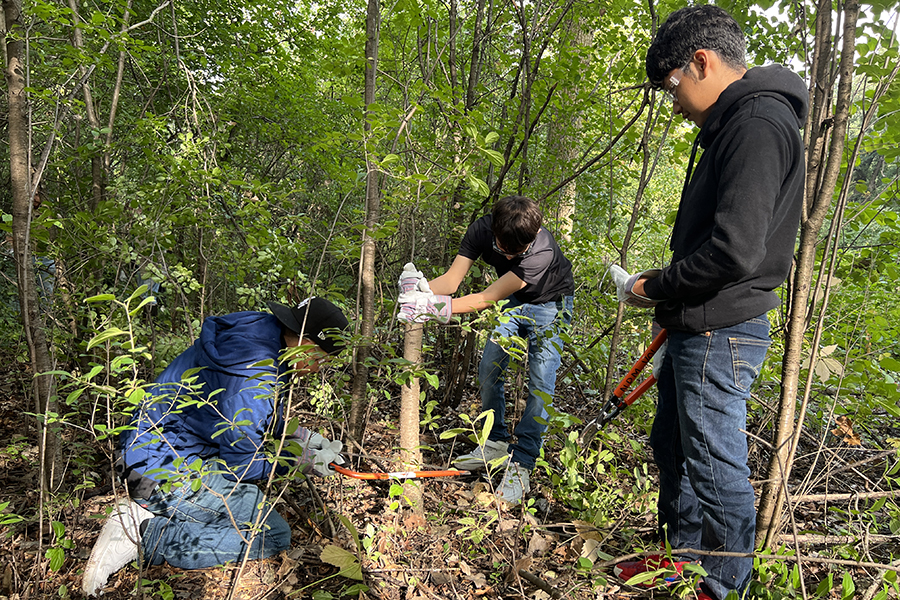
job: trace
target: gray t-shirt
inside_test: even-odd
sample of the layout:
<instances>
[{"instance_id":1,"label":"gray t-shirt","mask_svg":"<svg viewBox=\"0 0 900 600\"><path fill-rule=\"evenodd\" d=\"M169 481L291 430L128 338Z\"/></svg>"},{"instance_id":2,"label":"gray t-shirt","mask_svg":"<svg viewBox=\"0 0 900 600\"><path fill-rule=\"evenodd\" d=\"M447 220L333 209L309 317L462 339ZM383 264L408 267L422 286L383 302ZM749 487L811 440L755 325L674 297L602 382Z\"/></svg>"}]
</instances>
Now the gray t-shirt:
<instances>
[{"instance_id":1,"label":"gray t-shirt","mask_svg":"<svg viewBox=\"0 0 900 600\"><path fill-rule=\"evenodd\" d=\"M556 301L563 297L574 293L574 280L571 263L563 254L552 234L542 226L535 240L525 254L509 259L493 250L492 215L485 215L470 225L461 243L459 255L474 260L481 258L496 269L499 277L511 272L525 282L526 286L514 294L515 298L522 303L537 304Z\"/></svg>"}]
</instances>

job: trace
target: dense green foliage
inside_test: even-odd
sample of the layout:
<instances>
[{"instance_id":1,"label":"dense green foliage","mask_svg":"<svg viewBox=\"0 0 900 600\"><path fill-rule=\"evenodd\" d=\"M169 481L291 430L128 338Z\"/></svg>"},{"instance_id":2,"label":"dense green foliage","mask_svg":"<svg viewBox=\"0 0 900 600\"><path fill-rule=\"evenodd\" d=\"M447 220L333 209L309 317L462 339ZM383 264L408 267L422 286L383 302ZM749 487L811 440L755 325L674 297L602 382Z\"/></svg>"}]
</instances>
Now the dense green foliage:
<instances>
[{"instance_id":1,"label":"dense green foliage","mask_svg":"<svg viewBox=\"0 0 900 600\"><path fill-rule=\"evenodd\" d=\"M409 259L431 277L450 264L465 226L501 195L521 193L538 199L576 269L576 317L563 365L573 364L559 385L575 387L588 398L603 398L609 352L620 370L649 340L649 315L626 309L621 343L613 349L604 331L616 321L617 304L605 271L609 261L625 261L634 270L664 264L690 143L694 133L644 81L643 56L654 26L648 6L634 1L493 3L402 0L382 6L376 105L362 106L366 7L361 3L216 2L189 0L175 4L113 0L87 3L25 1L34 167L42 174L31 232L37 268L45 278L43 305L59 369L82 378L117 355L138 356L124 380L107 383L111 406L87 400L91 393L68 397L69 422L102 438L129 395L116 392L149 380L190 343L205 315L264 307L265 300L325 295L355 314L367 160L380 170L382 209L374 236L378 245L374 396L404 380L396 359L402 334L395 321L396 278ZM814 324L827 287L828 299L818 361L812 367L813 406L806 427L825 444L836 416L851 416L870 448L898 448L900 408L900 271L896 260L900 238L900 86L892 82L867 130L860 130L873 91L897 65L896 4L866 5L857 48L852 137L860 139L858 156L847 153L843 172L851 175L847 206L821 234L840 246L833 263L827 254L810 319ZM652 506L647 472L629 472L610 448L626 446L619 430L605 431L591 448L579 447L580 423L562 414L554 418L549 446L566 469L553 475L557 493L578 518L602 527L618 511L647 512ZM781 2L735 3L727 6L746 30L753 64L782 61L806 75L817 6ZM13 257L3 254L2 331L10 352L25 362L28 353L18 333ZM426 368L437 382L466 328L427 329ZM774 344L760 382L759 420L777 396L784 315L772 314ZM105 313L84 299L101 294L123 299L150 281L161 286L130 321L123 310ZM88 348L88 340L111 327L134 327L132 347ZM900 531L897 505L887 501L876 512L876 528ZM346 392L337 381L320 406L336 415L343 414ZM429 390L430 410L447 411L443 390ZM11 199L5 185L0 195L5 230L9 230ZM639 429L649 416L649 400L628 416ZM781 587L797 589L789 573L768 573ZM651 176L639 204L634 203L644 168ZM684 3L667 1L652 8L662 16ZM5 144L0 150L3 180L9 179ZM850 518L834 525L840 532L855 532ZM897 489L896 469L879 484ZM86 453L93 438L76 437ZM79 486L94 485L87 469ZM631 447L646 468L651 459ZM470 286L484 285L478 269Z\"/></svg>"}]
</instances>

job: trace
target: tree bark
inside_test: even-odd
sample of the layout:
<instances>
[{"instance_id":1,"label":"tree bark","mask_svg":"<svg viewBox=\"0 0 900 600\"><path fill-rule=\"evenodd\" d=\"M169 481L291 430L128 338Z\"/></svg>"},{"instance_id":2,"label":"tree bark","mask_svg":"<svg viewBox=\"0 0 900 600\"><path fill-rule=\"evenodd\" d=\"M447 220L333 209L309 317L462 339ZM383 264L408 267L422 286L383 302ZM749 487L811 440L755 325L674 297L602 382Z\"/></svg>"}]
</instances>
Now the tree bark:
<instances>
[{"instance_id":1,"label":"tree bark","mask_svg":"<svg viewBox=\"0 0 900 600\"><path fill-rule=\"evenodd\" d=\"M400 434L400 458L403 470L420 470L422 463L419 435L420 409L420 382L418 377L414 377L401 387ZM404 348L404 356L415 368L421 361L421 355L424 325L416 323L405 325ZM411 479L404 484L404 496L415 514L424 516L421 482Z\"/></svg>"},{"instance_id":2,"label":"tree bark","mask_svg":"<svg viewBox=\"0 0 900 600\"><path fill-rule=\"evenodd\" d=\"M375 292L375 264L376 250L375 241L371 233L376 226L380 217L380 180L377 165L373 163L367 153L366 202L366 212L365 227L362 234L362 252L360 264L360 329L361 337L354 362L354 374L351 394L350 433L356 440L361 440L364 432L367 403L367 394L368 370L367 361L371 354L372 341L374 337ZM375 90L377 67L380 20L380 8L378 0L368 0L366 26L366 62L364 96L366 111L365 131L370 133L371 127L368 122L369 108L375 101Z\"/></svg>"},{"instance_id":3,"label":"tree bark","mask_svg":"<svg viewBox=\"0 0 900 600\"><path fill-rule=\"evenodd\" d=\"M16 265L20 315L29 352L34 379L33 385L34 405L23 410L43 415L58 412L55 405L56 387L54 376L44 374L54 370L48 339L40 312L34 265L31 249L30 230L34 207L28 146L29 130L27 115L27 94L25 83L24 41L26 34L22 25L20 7L16 0L4 0L3 5L5 19L7 63L5 73L8 92L8 117L13 244ZM40 442L42 471L41 488L44 493L55 486L61 474L54 466L58 457L58 440L52 429L43 424L40 428L41 438Z\"/></svg>"},{"instance_id":4,"label":"tree bark","mask_svg":"<svg viewBox=\"0 0 900 600\"><path fill-rule=\"evenodd\" d=\"M102 200L104 192L104 180L103 155L95 148L91 153L91 190L90 211L94 212ZM83 66L79 68L79 74L82 79L82 90L87 118L92 130L91 135L99 135L101 125L95 109L95 105L89 80L90 75L87 68ZM69 7L72 12L74 25L72 43L79 52L84 52L84 44L78 5L74 0L69 0Z\"/></svg>"},{"instance_id":5,"label":"tree bark","mask_svg":"<svg viewBox=\"0 0 900 600\"><path fill-rule=\"evenodd\" d=\"M792 467L796 443L803 423L795 421L804 338L810 311L810 289L815 267L817 239L829 210L840 171L848 125L854 65L855 30L859 12L859 2L851 0L844 5L843 44L841 54L835 111L832 118L827 118L830 102L832 82L827 78L828 70L820 57L827 57L831 46L830 3L820 2L814 55L818 58L811 87L812 106L806 126L807 146L807 172L806 206L800 229L800 241L794 279L784 357L782 363L782 386L772 454L768 468L767 482L762 491L757 519L757 545L764 544L768 547L776 543L781 524L784 492ZM823 154L827 143L827 156Z\"/></svg>"},{"instance_id":6,"label":"tree bark","mask_svg":"<svg viewBox=\"0 0 900 600\"><path fill-rule=\"evenodd\" d=\"M581 135L583 116L580 112L573 114L565 113L559 108L555 108L548 127L547 142L549 153L556 159L548 162L552 164L548 180L560 179L564 168L577 160L579 145L576 141ZM558 190L559 194L556 211L556 226L558 234L563 240L571 241L577 193L576 181L572 180ZM578 14L572 14L562 32L570 38L568 44L582 55L580 63L585 70L589 68L588 52L591 44L592 35L583 16ZM564 88L559 92L567 99L562 105L575 105L582 86L582 79L570 79L572 85Z\"/></svg>"}]
</instances>

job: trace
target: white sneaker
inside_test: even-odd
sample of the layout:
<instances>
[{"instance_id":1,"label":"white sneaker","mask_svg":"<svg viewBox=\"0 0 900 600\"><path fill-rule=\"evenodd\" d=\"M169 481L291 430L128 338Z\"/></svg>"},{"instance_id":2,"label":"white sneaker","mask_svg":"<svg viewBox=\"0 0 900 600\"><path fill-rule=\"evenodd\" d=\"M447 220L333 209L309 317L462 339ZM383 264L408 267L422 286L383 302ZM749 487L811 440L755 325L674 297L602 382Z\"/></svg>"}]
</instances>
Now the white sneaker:
<instances>
[{"instance_id":1,"label":"white sneaker","mask_svg":"<svg viewBox=\"0 0 900 600\"><path fill-rule=\"evenodd\" d=\"M529 471L518 463L513 462L508 465L503 477L499 491L496 492L496 496L500 499L514 505L519 504L523 498L530 490L529 476Z\"/></svg>"},{"instance_id":2,"label":"white sneaker","mask_svg":"<svg viewBox=\"0 0 900 600\"><path fill-rule=\"evenodd\" d=\"M499 441L492 441L488 440L484 446L480 446L471 452L467 454L457 457L453 462L454 466L462 470L473 471L488 468L491 462L506 456L508 462L508 443ZM502 464L496 466L501 466L507 462L505 460Z\"/></svg>"},{"instance_id":3,"label":"white sneaker","mask_svg":"<svg viewBox=\"0 0 900 600\"><path fill-rule=\"evenodd\" d=\"M86 596L94 596L104 586L112 574L138 558L138 546L141 540L140 525L143 521L153 517L152 513L131 500L123 500L118 504L105 523L91 553L83 574L82 590Z\"/></svg>"}]
</instances>

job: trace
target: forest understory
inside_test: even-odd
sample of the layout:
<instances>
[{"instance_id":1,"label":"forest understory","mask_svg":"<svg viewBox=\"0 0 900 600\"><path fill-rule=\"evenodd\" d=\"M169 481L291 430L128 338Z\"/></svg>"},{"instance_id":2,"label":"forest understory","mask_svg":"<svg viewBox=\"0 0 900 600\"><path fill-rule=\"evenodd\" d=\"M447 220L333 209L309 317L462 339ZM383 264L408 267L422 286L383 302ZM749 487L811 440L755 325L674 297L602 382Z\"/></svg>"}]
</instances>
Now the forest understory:
<instances>
[{"instance_id":1,"label":"forest understory","mask_svg":"<svg viewBox=\"0 0 900 600\"><path fill-rule=\"evenodd\" d=\"M605 482L606 504L619 514L601 514L573 506L553 486L548 473L566 471L557 456L558 440L545 444L547 467L532 472L530 509L500 505L484 476L423 479L424 518L405 509L387 481L365 481L340 475L303 484L291 486L276 507L293 528L292 550L263 561L248 561L245 565L186 571L163 565L142 572L130 565L111 577L101 597L110 600L130 598L198 598L215 599L348 598L391 600L459 600L496 599L693 597L688 586L651 590L621 585L612 573L612 563L654 546L656 484L644 426L637 420L652 413L652 401L646 398L636 414L610 424L590 445L612 451L618 466ZM792 489L803 490L808 500L796 504L782 542L809 558L791 581L792 561L770 561L756 573L773 591L793 587L797 598L818 590L818 597L846 598L848 575L859 599L880 589L884 572L866 563L889 564L900 552L900 535L892 534L885 502L845 497L851 493L892 493L882 485L885 468L897 462L897 453L873 451L838 437L836 428L824 451L811 434L803 439L794 473L808 480L792 482ZM57 504L44 510L65 527L62 536L53 533L45 520L42 539L36 515L39 502L37 440L32 418L22 413L25 371L9 372L0 385L0 486L9 512L25 516L25 521L0 527L0 599L81 598L81 574L113 499L108 475L98 487L55 496ZM365 451L354 451L354 469L374 472L396 465L398 394L380 403L363 441ZM428 467L445 467L452 456L465 452L466 439L440 440L440 431L465 425L456 413L438 419L436 428L422 438ZM597 404L567 380L558 392L554 407L586 422L596 416ZM361 570L362 581L351 579L323 559L323 550L336 548ZM754 478L765 472L767 454L753 443L750 460ZM469 387L458 410L478 416L477 390ZM67 544L64 563L52 571L46 549ZM864 434L884 441L900 437L896 424ZM822 582L833 571L834 590L824 591ZM316 425L324 432L336 424L321 419ZM67 473L70 484L81 479L73 473ZM755 422L750 431L758 431L764 423ZM21 363L6 361L12 371Z\"/></svg>"}]
</instances>

